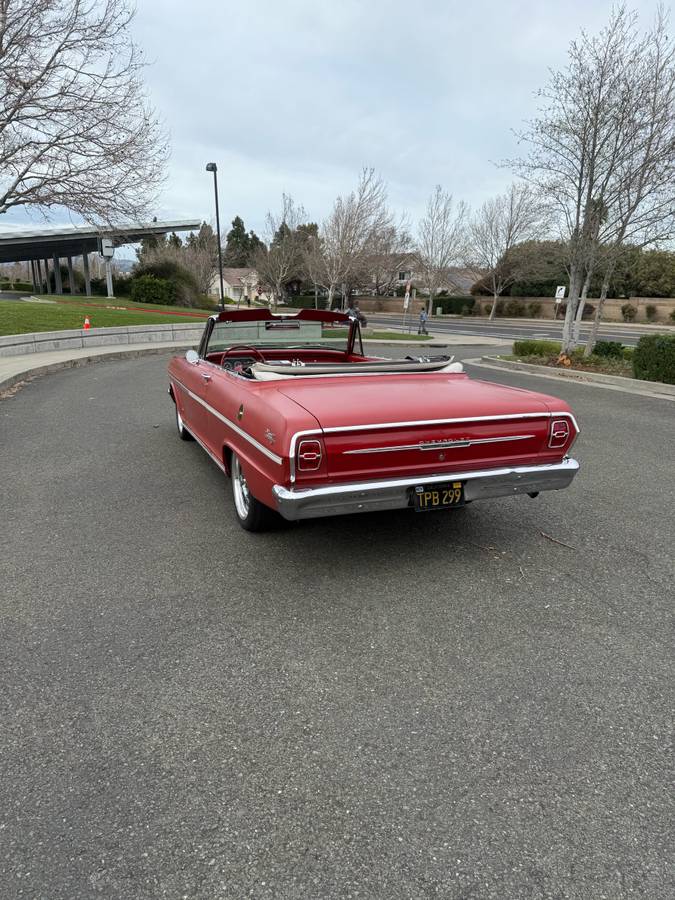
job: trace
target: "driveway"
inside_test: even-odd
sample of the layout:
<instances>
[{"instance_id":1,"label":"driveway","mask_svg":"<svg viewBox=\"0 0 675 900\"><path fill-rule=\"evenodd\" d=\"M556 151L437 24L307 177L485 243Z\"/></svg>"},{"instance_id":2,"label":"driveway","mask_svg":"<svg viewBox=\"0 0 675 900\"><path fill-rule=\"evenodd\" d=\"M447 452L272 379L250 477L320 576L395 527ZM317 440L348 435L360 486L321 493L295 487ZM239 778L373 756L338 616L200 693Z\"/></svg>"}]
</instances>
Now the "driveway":
<instances>
[{"instance_id":1,"label":"driveway","mask_svg":"<svg viewBox=\"0 0 675 900\"><path fill-rule=\"evenodd\" d=\"M573 487L562 493L481 503L447 515L400 512L311 522L271 534L249 535L236 526L227 483L198 446L177 440L161 356L69 370L36 380L0 404L2 594L0 598L0 897L12 898L312 898L608 898L673 896L672 768L674 435L672 404L571 383L557 384L519 373L475 371L476 376L557 394L572 403L583 430L574 452L583 467Z\"/></svg>"}]
</instances>

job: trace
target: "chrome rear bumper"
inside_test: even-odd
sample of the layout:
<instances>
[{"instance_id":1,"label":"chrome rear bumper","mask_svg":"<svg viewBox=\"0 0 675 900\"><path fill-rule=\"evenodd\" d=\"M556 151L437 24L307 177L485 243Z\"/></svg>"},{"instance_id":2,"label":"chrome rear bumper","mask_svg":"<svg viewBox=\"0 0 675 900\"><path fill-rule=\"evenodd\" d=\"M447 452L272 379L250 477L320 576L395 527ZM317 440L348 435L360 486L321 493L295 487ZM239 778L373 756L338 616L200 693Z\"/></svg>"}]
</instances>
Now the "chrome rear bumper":
<instances>
[{"instance_id":1,"label":"chrome rear bumper","mask_svg":"<svg viewBox=\"0 0 675 900\"><path fill-rule=\"evenodd\" d=\"M402 478L301 489L288 489L279 485L272 487L279 513L288 520L292 520L411 507L411 488L421 484L426 485L451 481L464 481L466 501L484 499L562 489L568 487L579 469L579 463L570 457L557 464L491 469L474 471Z\"/></svg>"}]
</instances>

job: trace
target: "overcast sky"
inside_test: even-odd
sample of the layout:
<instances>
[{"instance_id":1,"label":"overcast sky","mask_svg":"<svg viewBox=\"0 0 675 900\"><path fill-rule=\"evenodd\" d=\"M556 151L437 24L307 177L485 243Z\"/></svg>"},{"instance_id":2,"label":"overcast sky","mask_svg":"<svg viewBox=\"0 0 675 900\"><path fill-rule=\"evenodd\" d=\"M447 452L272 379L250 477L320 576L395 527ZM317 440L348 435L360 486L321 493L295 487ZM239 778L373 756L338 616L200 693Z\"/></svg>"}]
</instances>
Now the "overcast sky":
<instances>
[{"instance_id":1,"label":"overcast sky","mask_svg":"<svg viewBox=\"0 0 675 900\"><path fill-rule=\"evenodd\" d=\"M172 152L169 176L157 217L213 218L212 180L203 168L210 159L218 163L223 231L236 213L242 215L247 226L262 231L266 209L278 206L283 190L305 206L310 219L321 221L336 194L351 189L362 166L373 166L387 179L391 205L416 217L436 182L474 206L507 186L511 175L493 163L518 152L513 130L537 110L536 89L546 83L548 67L559 68L565 64L567 46L582 28L597 32L609 18L611 4L602 0L525 0L462 0L188 0L139 0L134 33L150 64L146 80L150 97L170 133ZM645 27L654 13L655 2L633 2Z\"/></svg>"}]
</instances>

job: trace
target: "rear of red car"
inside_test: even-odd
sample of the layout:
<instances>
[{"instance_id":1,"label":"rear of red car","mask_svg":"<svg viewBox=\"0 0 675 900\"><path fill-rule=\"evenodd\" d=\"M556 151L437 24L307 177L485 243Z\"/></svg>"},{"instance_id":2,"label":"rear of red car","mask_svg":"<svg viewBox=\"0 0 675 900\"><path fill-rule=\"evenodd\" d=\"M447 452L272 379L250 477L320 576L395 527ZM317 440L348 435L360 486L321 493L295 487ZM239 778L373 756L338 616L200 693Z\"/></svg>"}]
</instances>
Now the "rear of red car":
<instances>
[{"instance_id":1,"label":"rear of red car","mask_svg":"<svg viewBox=\"0 0 675 900\"><path fill-rule=\"evenodd\" d=\"M468 379L465 375L434 375L360 378L349 391L345 379L328 379L321 383L298 379L278 389L312 414L322 428L294 436L291 445L291 484L274 488L279 509L288 519L407 506L426 509L457 506L475 499L562 488L569 485L579 465L566 457L579 430L567 405L547 396Z\"/></svg>"}]
</instances>

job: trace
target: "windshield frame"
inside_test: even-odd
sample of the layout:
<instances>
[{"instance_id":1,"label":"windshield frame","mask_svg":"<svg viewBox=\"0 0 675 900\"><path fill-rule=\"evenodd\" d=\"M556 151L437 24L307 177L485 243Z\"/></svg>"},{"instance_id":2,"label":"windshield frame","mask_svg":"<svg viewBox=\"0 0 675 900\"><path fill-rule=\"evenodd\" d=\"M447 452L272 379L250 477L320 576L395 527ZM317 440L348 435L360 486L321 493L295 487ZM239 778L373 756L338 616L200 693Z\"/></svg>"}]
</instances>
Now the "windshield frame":
<instances>
[{"instance_id":1,"label":"windshield frame","mask_svg":"<svg viewBox=\"0 0 675 900\"><path fill-rule=\"evenodd\" d=\"M218 323L229 323L278 322L281 326L285 322L309 322L332 323L346 328L348 332L345 345L332 348L325 343L304 344L295 342L295 348L290 334L287 342L281 341L277 344L251 342L247 340L234 340L230 346L242 345L255 347L263 352L266 346L271 349L290 349L333 349L348 356L353 354L358 339L359 353L363 356L363 345L359 321L341 312L331 312L323 310L304 309L290 313L274 313L265 308L238 310L225 310L216 315L209 317L197 351L201 359L205 359L209 352L223 352L225 348L219 347L217 351L209 351L209 345L214 329Z\"/></svg>"}]
</instances>

